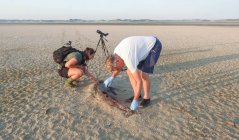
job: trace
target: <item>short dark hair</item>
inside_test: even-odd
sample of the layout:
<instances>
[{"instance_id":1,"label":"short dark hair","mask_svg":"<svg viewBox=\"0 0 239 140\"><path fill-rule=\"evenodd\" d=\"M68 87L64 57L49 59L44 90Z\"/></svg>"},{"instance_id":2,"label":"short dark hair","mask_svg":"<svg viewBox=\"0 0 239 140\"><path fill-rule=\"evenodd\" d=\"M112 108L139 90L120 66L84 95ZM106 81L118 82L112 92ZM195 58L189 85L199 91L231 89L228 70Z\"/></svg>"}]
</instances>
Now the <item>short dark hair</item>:
<instances>
[{"instance_id":1,"label":"short dark hair","mask_svg":"<svg viewBox=\"0 0 239 140\"><path fill-rule=\"evenodd\" d=\"M89 48L87 47L84 51L85 54L89 53L91 55L95 53L96 52L93 48Z\"/></svg>"}]
</instances>

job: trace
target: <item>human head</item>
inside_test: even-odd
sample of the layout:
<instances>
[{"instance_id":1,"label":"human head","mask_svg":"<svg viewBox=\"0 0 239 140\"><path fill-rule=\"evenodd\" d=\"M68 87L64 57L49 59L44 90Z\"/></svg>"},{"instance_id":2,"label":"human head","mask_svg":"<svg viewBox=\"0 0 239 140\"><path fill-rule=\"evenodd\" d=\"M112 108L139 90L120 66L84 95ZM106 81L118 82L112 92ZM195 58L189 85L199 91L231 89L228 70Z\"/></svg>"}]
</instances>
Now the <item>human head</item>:
<instances>
[{"instance_id":1,"label":"human head","mask_svg":"<svg viewBox=\"0 0 239 140\"><path fill-rule=\"evenodd\" d=\"M84 51L85 57L86 55L86 60L90 60L94 58L95 52L95 50L91 48L89 48L87 47Z\"/></svg>"},{"instance_id":2,"label":"human head","mask_svg":"<svg viewBox=\"0 0 239 140\"><path fill-rule=\"evenodd\" d=\"M122 69L124 66L124 61L117 55L116 54L108 56L106 60L105 65L108 71L112 72L116 70L117 70L117 71Z\"/></svg>"}]
</instances>

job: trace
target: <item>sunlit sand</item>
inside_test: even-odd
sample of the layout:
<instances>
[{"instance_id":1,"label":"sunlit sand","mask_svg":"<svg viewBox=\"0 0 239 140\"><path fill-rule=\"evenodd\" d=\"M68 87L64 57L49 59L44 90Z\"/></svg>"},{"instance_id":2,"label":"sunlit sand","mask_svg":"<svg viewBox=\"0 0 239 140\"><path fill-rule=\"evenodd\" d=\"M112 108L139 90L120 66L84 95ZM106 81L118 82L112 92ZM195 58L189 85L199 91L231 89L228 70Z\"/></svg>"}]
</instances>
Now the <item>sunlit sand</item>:
<instances>
[{"instance_id":1,"label":"sunlit sand","mask_svg":"<svg viewBox=\"0 0 239 140\"><path fill-rule=\"evenodd\" d=\"M138 26L126 25L122 26L100 25L0 25L0 139L15 139L19 138L28 139L97 139L191 139L195 138L238 139L239 133L239 27L221 26ZM96 48L99 36L96 32L97 28L109 33L107 47L111 53L115 47L124 37L136 35L151 35L156 36L161 40L163 47L161 55L155 69L155 73L150 76L152 82L151 99L151 105L143 109L139 109L138 113L126 118L121 110L104 103L93 96L94 92L91 81L86 77L81 78L78 88L64 88L64 79L58 76L56 71L57 66L52 57L52 52L70 40L76 48L81 49L88 47ZM117 88L117 99L122 102L133 94L127 75L124 71L114 80L113 87ZM89 70L102 81L111 75L104 68L104 54L100 48L93 61L89 63Z\"/></svg>"}]
</instances>

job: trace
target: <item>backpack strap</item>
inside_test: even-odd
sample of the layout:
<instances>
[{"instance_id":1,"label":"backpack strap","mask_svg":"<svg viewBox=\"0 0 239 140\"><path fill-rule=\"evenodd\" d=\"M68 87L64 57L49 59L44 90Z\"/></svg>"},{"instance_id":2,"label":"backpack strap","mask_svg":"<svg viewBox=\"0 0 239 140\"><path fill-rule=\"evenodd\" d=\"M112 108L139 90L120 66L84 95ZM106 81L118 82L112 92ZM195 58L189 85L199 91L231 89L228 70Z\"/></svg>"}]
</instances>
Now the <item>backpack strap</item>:
<instances>
[{"instance_id":1,"label":"backpack strap","mask_svg":"<svg viewBox=\"0 0 239 140\"><path fill-rule=\"evenodd\" d=\"M78 51L80 50L76 51L79 52L82 56L82 62L81 60L80 65L86 65L86 61L84 52L82 51Z\"/></svg>"}]
</instances>

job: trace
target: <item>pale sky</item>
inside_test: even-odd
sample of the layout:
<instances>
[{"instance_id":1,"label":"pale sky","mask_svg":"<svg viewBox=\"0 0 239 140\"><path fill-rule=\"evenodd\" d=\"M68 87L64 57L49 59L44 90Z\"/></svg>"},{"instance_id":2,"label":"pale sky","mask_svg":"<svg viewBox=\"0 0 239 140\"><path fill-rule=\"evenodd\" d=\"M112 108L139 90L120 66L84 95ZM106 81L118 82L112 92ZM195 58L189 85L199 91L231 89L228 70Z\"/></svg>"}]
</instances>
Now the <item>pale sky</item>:
<instances>
[{"instance_id":1,"label":"pale sky","mask_svg":"<svg viewBox=\"0 0 239 140\"><path fill-rule=\"evenodd\" d=\"M107 20L114 19L143 19L166 20L195 19L239 19L239 0L0 0L0 19L47 19L47 20L51 19L55 20L57 19L62 20L73 19L98 20L103 19Z\"/></svg>"}]
</instances>

